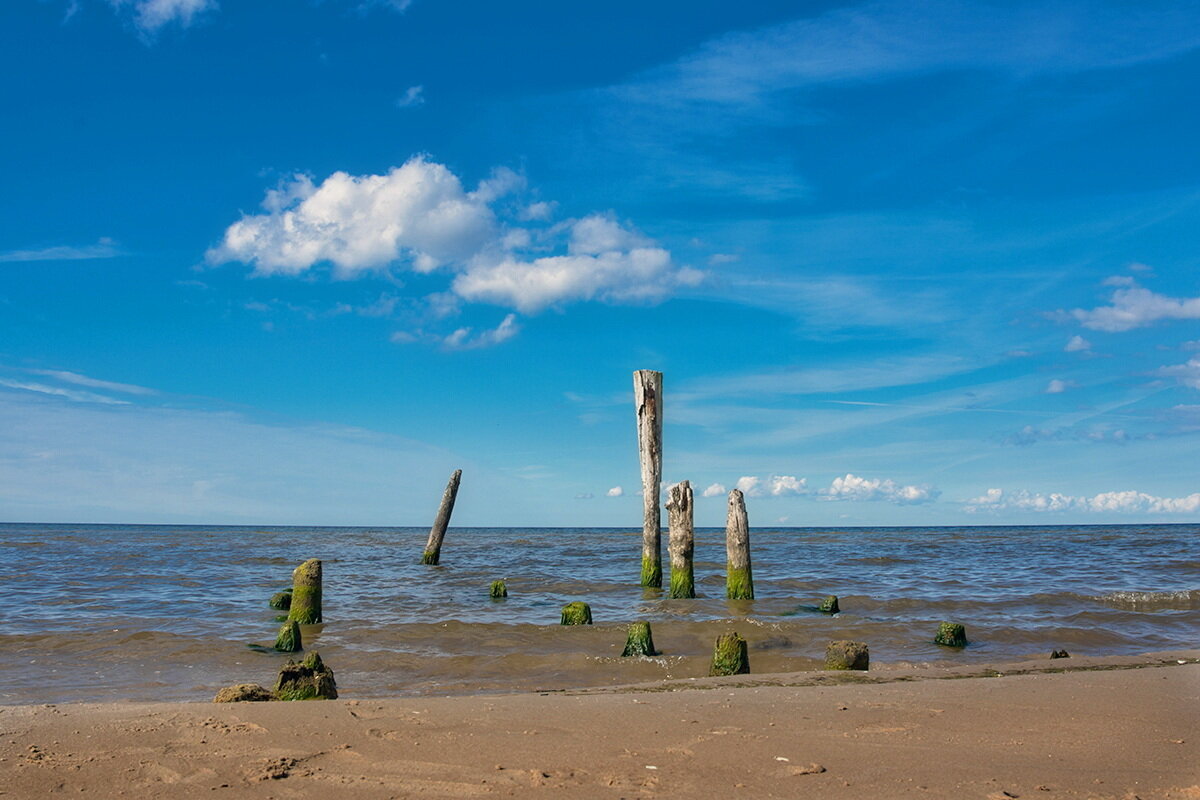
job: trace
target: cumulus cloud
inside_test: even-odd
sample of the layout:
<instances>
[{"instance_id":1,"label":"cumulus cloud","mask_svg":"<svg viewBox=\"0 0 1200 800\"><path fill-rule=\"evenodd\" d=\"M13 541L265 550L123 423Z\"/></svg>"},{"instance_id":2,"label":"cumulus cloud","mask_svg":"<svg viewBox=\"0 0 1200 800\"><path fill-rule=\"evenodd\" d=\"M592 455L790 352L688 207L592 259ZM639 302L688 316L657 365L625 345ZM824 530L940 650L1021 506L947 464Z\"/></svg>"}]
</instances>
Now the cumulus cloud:
<instances>
[{"instance_id":1,"label":"cumulus cloud","mask_svg":"<svg viewBox=\"0 0 1200 800\"><path fill-rule=\"evenodd\" d=\"M724 485L718 483L714 483L703 490L702 497L708 497L723 496L728 492Z\"/></svg>"},{"instance_id":2,"label":"cumulus cloud","mask_svg":"<svg viewBox=\"0 0 1200 800\"><path fill-rule=\"evenodd\" d=\"M1069 495L1058 493L1044 493L1021 490L1007 492L998 488L990 488L982 495L967 501L964 508L969 512L1015 510L1042 512L1078 511L1100 513L1155 513L1159 514L1192 513L1200 511L1200 493L1194 493L1180 498L1162 497L1132 490L1105 492L1090 497Z\"/></svg>"},{"instance_id":3,"label":"cumulus cloud","mask_svg":"<svg viewBox=\"0 0 1200 800\"><path fill-rule=\"evenodd\" d=\"M1133 279L1127 276L1116 276L1105 281L1106 285L1115 287L1108 305L1090 309L1074 309L1067 314L1078 321L1086 328L1109 332L1123 332L1165 320L1200 319L1200 298L1174 298L1159 294L1137 285Z\"/></svg>"},{"instance_id":4,"label":"cumulus cloud","mask_svg":"<svg viewBox=\"0 0 1200 800\"><path fill-rule=\"evenodd\" d=\"M798 479L793 476L780 476L772 475L767 482L767 489L771 496L775 496L794 495L804 493L807 482L807 478L802 478Z\"/></svg>"},{"instance_id":5,"label":"cumulus cloud","mask_svg":"<svg viewBox=\"0 0 1200 800\"><path fill-rule=\"evenodd\" d=\"M762 482L760 478L753 476L741 476L736 483L736 488L742 492L746 497L759 497L763 495Z\"/></svg>"},{"instance_id":6,"label":"cumulus cloud","mask_svg":"<svg viewBox=\"0 0 1200 800\"><path fill-rule=\"evenodd\" d=\"M849 500L886 501L898 504L920 504L934 501L942 493L935 487L924 485L901 485L890 479L866 479L848 472L847 476L835 478L829 488L819 490L819 494L825 499L834 500Z\"/></svg>"},{"instance_id":7,"label":"cumulus cloud","mask_svg":"<svg viewBox=\"0 0 1200 800\"><path fill-rule=\"evenodd\" d=\"M108 0L117 11L129 10L136 27L145 34L153 34L169 24L177 24L181 27L187 28L203 13L217 8L217 0Z\"/></svg>"},{"instance_id":8,"label":"cumulus cloud","mask_svg":"<svg viewBox=\"0 0 1200 800\"><path fill-rule=\"evenodd\" d=\"M1068 342L1064 348L1064 352L1089 352L1092 344L1081 336L1075 334Z\"/></svg>"},{"instance_id":9,"label":"cumulus cloud","mask_svg":"<svg viewBox=\"0 0 1200 800\"><path fill-rule=\"evenodd\" d=\"M619 497L623 496L624 492L623 488L620 486L615 486L606 491L606 496L611 497Z\"/></svg>"},{"instance_id":10,"label":"cumulus cloud","mask_svg":"<svg viewBox=\"0 0 1200 800\"><path fill-rule=\"evenodd\" d=\"M1200 357L1193 357L1183 364L1166 366L1156 370L1155 375L1175 378L1179 383L1192 388L1200 389Z\"/></svg>"}]
</instances>

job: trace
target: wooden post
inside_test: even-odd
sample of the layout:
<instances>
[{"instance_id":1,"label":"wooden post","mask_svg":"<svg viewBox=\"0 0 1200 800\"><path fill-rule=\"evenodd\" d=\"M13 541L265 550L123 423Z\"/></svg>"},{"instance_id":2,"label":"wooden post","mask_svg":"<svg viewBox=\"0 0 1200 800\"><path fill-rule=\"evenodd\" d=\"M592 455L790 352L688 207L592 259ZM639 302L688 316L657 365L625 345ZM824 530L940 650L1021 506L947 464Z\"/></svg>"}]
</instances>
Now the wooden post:
<instances>
[{"instance_id":1,"label":"wooden post","mask_svg":"<svg viewBox=\"0 0 1200 800\"><path fill-rule=\"evenodd\" d=\"M642 656L655 656L660 654L654 646L650 624L644 621L630 623L627 633L627 641L621 657Z\"/></svg>"},{"instance_id":2,"label":"wooden post","mask_svg":"<svg viewBox=\"0 0 1200 800\"><path fill-rule=\"evenodd\" d=\"M732 599L754 599L754 593L750 553L748 519L743 494L740 490L734 489L729 493L726 537L727 553L727 598Z\"/></svg>"},{"instance_id":3,"label":"wooden post","mask_svg":"<svg viewBox=\"0 0 1200 800\"><path fill-rule=\"evenodd\" d=\"M422 564L439 565L441 547L452 513L461 477L462 471L458 468L451 476L442 497L438 512L431 530L422 559Z\"/></svg>"},{"instance_id":4,"label":"wooden post","mask_svg":"<svg viewBox=\"0 0 1200 800\"><path fill-rule=\"evenodd\" d=\"M275 644L274 649L281 652L297 652L303 649L301 633L298 623L294 620L287 620L279 630Z\"/></svg>"},{"instance_id":5,"label":"wooden post","mask_svg":"<svg viewBox=\"0 0 1200 800\"><path fill-rule=\"evenodd\" d=\"M508 593L505 579L501 579L492 582L490 588L490 597L494 599L499 599L506 598Z\"/></svg>"},{"instance_id":6,"label":"wooden post","mask_svg":"<svg viewBox=\"0 0 1200 800\"><path fill-rule=\"evenodd\" d=\"M740 674L746 674L750 673L746 640L741 637L735 632L730 632L716 637L713 660L709 672L709 676L724 676Z\"/></svg>"},{"instance_id":7,"label":"wooden post","mask_svg":"<svg viewBox=\"0 0 1200 800\"><path fill-rule=\"evenodd\" d=\"M693 561L694 545L693 491L688 480L669 488L667 505L669 532L668 549L671 563L670 582L670 598L695 598Z\"/></svg>"},{"instance_id":8,"label":"wooden post","mask_svg":"<svg viewBox=\"0 0 1200 800\"><path fill-rule=\"evenodd\" d=\"M590 607L587 603L580 601L576 601L567 604L562 609L560 621L560 625L592 625L593 621Z\"/></svg>"},{"instance_id":9,"label":"wooden post","mask_svg":"<svg viewBox=\"0 0 1200 800\"><path fill-rule=\"evenodd\" d=\"M936 644L949 647L965 647L968 643L965 632L965 628L962 624L947 622L941 622L934 640Z\"/></svg>"},{"instance_id":10,"label":"wooden post","mask_svg":"<svg viewBox=\"0 0 1200 800\"><path fill-rule=\"evenodd\" d=\"M293 588L288 620L304 624L313 624L322 622L322 562L317 559L309 559L293 570Z\"/></svg>"},{"instance_id":11,"label":"wooden post","mask_svg":"<svg viewBox=\"0 0 1200 800\"><path fill-rule=\"evenodd\" d=\"M661 546L660 486L662 471L662 372L638 369L633 375L644 508L641 586L662 587Z\"/></svg>"},{"instance_id":12,"label":"wooden post","mask_svg":"<svg viewBox=\"0 0 1200 800\"><path fill-rule=\"evenodd\" d=\"M869 648L865 643L843 640L830 642L827 647L825 661L825 670L869 670Z\"/></svg>"}]
</instances>

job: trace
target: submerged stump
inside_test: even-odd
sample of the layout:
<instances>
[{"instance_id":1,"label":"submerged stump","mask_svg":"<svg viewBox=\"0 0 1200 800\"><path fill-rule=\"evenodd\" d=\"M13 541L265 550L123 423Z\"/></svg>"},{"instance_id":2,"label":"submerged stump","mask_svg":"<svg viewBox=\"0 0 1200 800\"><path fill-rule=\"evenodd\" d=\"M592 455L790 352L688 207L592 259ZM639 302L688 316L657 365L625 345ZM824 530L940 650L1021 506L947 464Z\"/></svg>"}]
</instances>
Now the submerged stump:
<instances>
[{"instance_id":1,"label":"submerged stump","mask_svg":"<svg viewBox=\"0 0 1200 800\"><path fill-rule=\"evenodd\" d=\"M662 586L660 490L662 470L662 395L663 373L650 370L638 370L633 373L634 395L637 419L637 428L644 508L642 561L640 582L642 586L658 588Z\"/></svg>"},{"instance_id":2,"label":"submerged stump","mask_svg":"<svg viewBox=\"0 0 1200 800\"><path fill-rule=\"evenodd\" d=\"M505 580L501 579L491 583L490 590L490 597L494 599L500 599L508 597L508 592Z\"/></svg>"},{"instance_id":3,"label":"submerged stump","mask_svg":"<svg viewBox=\"0 0 1200 800\"><path fill-rule=\"evenodd\" d=\"M293 584L288 619L303 624L313 624L322 622L321 600L322 596L322 562L318 559L309 559L296 568L293 573Z\"/></svg>"},{"instance_id":4,"label":"submerged stump","mask_svg":"<svg viewBox=\"0 0 1200 800\"><path fill-rule=\"evenodd\" d=\"M461 478L462 470L457 468L451 476L445 489L422 558L422 564L437 565L440 561L440 552L445 534L449 524Z\"/></svg>"},{"instance_id":5,"label":"submerged stump","mask_svg":"<svg viewBox=\"0 0 1200 800\"><path fill-rule=\"evenodd\" d=\"M299 623L294 620L289 620L283 624L278 633L276 641L274 645L274 649L281 652L297 652L303 649L301 634Z\"/></svg>"},{"instance_id":6,"label":"submerged stump","mask_svg":"<svg viewBox=\"0 0 1200 800\"><path fill-rule=\"evenodd\" d=\"M965 628L962 624L947 622L941 622L934 640L936 644L949 647L965 647L968 643L965 632Z\"/></svg>"},{"instance_id":7,"label":"submerged stump","mask_svg":"<svg viewBox=\"0 0 1200 800\"><path fill-rule=\"evenodd\" d=\"M318 653L313 651L299 664L290 659L281 667L274 692L280 700L334 699L338 697L333 671L325 666Z\"/></svg>"},{"instance_id":8,"label":"submerged stump","mask_svg":"<svg viewBox=\"0 0 1200 800\"><path fill-rule=\"evenodd\" d=\"M693 557L694 553L693 492L689 481L684 480L669 489L667 503L669 536L668 541L668 549L670 557L670 586L669 597L674 598L695 598Z\"/></svg>"},{"instance_id":9,"label":"submerged stump","mask_svg":"<svg viewBox=\"0 0 1200 800\"><path fill-rule=\"evenodd\" d=\"M724 676L750 673L747 642L735 632L731 632L718 636L715 643L713 659L709 672L709 676Z\"/></svg>"},{"instance_id":10,"label":"submerged stump","mask_svg":"<svg viewBox=\"0 0 1200 800\"><path fill-rule=\"evenodd\" d=\"M577 601L566 604L562 609L560 625L589 625L593 624L592 616L590 607L586 602Z\"/></svg>"},{"instance_id":11,"label":"submerged stump","mask_svg":"<svg viewBox=\"0 0 1200 800\"><path fill-rule=\"evenodd\" d=\"M273 609L286 611L290 609L293 589L289 588L274 594L270 598L268 602L269 607Z\"/></svg>"},{"instance_id":12,"label":"submerged stump","mask_svg":"<svg viewBox=\"0 0 1200 800\"><path fill-rule=\"evenodd\" d=\"M869 648L865 643L843 640L830 642L827 648L825 658L825 670L869 670Z\"/></svg>"},{"instance_id":13,"label":"submerged stump","mask_svg":"<svg viewBox=\"0 0 1200 800\"><path fill-rule=\"evenodd\" d=\"M836 614L840 612L838 596L831 595L824 598L817 607L818 611L831 614Z\"/></svg>"},{"instance_id":14,"label":"submerged stump","mask_svg":"<svg viewBox=\"0 0 1200 800\"><path fill-rule=\"evenodd\" d=\"M754 593L750 554L748 520L743 493L736 488L729 492L726 537L727 559L727 598L732 599L754 599Z\"/></svg>"},{"instance_id":15,"label":"submerged stump","mask_svg":"<svg viewBox=\"0 0 1200 800\"><path fill-rule=\"evenodd\" d=\"M651 628L649 622L639 621L630 624L628 628L627 641L621 657L642 656L654 656L659 654L653 643Z\"/></svg>"}]
</instances>

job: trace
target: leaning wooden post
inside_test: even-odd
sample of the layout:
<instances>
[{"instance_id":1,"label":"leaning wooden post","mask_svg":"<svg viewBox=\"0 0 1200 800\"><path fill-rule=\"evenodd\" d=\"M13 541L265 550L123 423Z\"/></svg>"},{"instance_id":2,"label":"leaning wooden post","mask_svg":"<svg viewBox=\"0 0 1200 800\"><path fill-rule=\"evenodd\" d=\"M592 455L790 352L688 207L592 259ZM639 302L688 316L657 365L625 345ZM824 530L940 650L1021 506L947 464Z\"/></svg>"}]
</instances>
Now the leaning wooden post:
<instances>
[{"instance_id":1,"label":"leaning wooden post","mask_svg":"<svg viewBox=\"0 0 1200 800\"><path fill-rule=\"evenodd\" d=\"M309 559L293 570L293 588L288 620L304 624L313 624L322 622L322 562L317 559Z\"/></svg>"},{"instance_id":2,"label":"leaning wooden post","mask_svg":"<svg viewBox=\"0 0 1200 800\"><path fill-rule=\"evenodd\" d=\"M743 494L740 490L734 489L729 493L726 537L727 555L727 598L732 599L754 599L754 593L750 553L748 519Z\"/></svg>"},{"instance_id":3,"label":"leaning wooden post","mask_svg":"<svg viewBox=\"0 0 1200 800\"><path fill-rule=\"evenodd\" d=\"M641 586L662 587L660 531L661 526L660 505L660 487L662 471L662 372L638 369L633 375L644 508Z\"/></svg>"},{"instance_id":4,"label":"leaning wooden post","mask_svg":"<svg viewBox=\"0 0 1200 800\"><path fill-rule=\"evenodd\" d=\"M442 497L438 512L433 525L423 555L422 564L439 565L441 547L452 513L461 477L462 471L458 468L451 476Z\"/></svg>"},{"instance_id":5,"label":"leaning wooden post","mask_svg":"<svg viewBox=\"0 0 1200 800\"><path fill-rule=\"evenodd\" d=\"M695 598L693 561L694 545L693 492L689 481L685 480L669 489L666 506L668 513L669 536L668 547L671 565L670 580L670 598Z\"/></svg>"}]
</instances>

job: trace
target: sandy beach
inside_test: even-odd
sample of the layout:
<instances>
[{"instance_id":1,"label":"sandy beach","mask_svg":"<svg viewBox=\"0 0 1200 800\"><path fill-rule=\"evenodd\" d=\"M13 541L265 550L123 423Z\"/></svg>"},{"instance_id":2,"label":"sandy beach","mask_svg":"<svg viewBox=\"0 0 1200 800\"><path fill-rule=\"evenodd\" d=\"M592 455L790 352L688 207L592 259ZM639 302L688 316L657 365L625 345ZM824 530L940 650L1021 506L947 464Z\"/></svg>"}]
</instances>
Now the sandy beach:
<instances>
[{"instance_id":1,"label":"sandy beach","mask_svg":"<svg viewBox=\"0 0 1200 800\"><path fill-rule=\"evenodd\" d=\"M0 796L31 797L53 794L147 797L363 798L529 796L592 798L652 797L1005 798L1200 798L1200 650L1134 657L1079 658L939 669L874 669L868 673L797 673L663 682L592 690L398 699L224 704L164 703L67 704L0 707Z\"/></svg>"}]
</instances>

